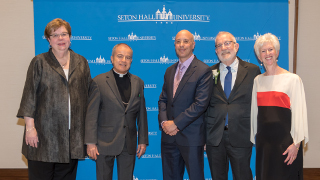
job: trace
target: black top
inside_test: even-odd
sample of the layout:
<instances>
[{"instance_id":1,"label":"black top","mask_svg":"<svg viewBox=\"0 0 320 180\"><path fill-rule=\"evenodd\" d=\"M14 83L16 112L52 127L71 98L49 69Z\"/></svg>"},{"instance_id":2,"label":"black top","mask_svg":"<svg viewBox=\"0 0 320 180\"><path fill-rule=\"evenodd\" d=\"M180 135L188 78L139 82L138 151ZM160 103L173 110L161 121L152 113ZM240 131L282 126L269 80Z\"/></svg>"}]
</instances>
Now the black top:
<instances>
[{"instance_id":1,"label":"black top","mask_svg":"<svg viewBox=\"0 0 320 180\"><path fill-rule=\"evenodd\" d=\"M130 79L128 73L124 75L119 74L114 71L113 72L116 82L119 92L121 96L122 101L125 107L127 107L131 94L131 84Z\"/></svg>"}]
</instances>

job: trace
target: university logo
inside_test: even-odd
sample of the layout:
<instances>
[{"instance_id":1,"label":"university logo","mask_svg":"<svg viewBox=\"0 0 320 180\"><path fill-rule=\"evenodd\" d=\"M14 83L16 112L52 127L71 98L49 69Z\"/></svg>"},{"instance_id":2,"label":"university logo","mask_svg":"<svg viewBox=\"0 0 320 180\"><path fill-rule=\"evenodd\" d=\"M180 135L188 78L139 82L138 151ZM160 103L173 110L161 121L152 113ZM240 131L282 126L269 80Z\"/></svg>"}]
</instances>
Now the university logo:
<instances>
[{"instance_id":1,"label":"university logo","mask_svg":"<svg viewBox=\"0 0 320 180\"><path fill-rule=\"evenodd\" d=\"M193 35L195 41L215 41L215 38L217 37L202 37L199 33L195 32ZM238 41L255 41L262 35L257 32L257 34L252 35L254 36L248 37L236 37L234 38ZM174 37L173 35L172 40L175 40L175 36ZM281 39L281 37L278 37L279 42Z\"/></svg>"},{"instance_id":2,"label":"university logo","mask_svg":"<svg viewBox=\"0 0 320 180\"><path fill-rule=\"evenodd\" d=\"M207 64L212 64L213 63L214 64L219 63L219 60L217 59L204 59L203 62Z\"/></svg>"},{"instance_id":3,"label":"university logo","mask_svg":"<svg viewBox=\"0 0 320 180\"><path fill-rule=\"evenodd\" d=\"M132 41L147 40L156 40L156 36L138 36L132 32L133 33L126 35L128 36L120 37L108 37L108 41Z\"/></svg>"},{"instance_id":4,"label":"university logo","mask_svg":"<svg viewBox=\"0 0 320 180\"><path fill-rule=\"evenodd\" d=\"M148 132L148 135L151 136L156 136L157 134L157 132L155 131L153 132Z\"/></svg>"},{"instance_id":5,"label":"university logo","mask_svg":"<svg viewBox=\"0 0 320 180\"><path fill-rule=\"evenodd\" d=\"M149 111L158 111L158 107L146 107L146 110Z\"/></svg>"},{"instance_id":6,"label":"university logo","mask_svg":"<svg viewBox=\"0 0 320 180\"><path fill-rule=\"evenodd\" d=\"M201 37L199 33L198 35L195 31L195 34L193 34L195 42L196 41L214 41L215 39L215 37Z\"/></svg>"},{"instance_id":7,"label":"university logo","mask_svg":"<svg viewBox=\"0 0 320 180\"><path fill-rule=\"evenodd\" d=\"M262 35L260 34L257 32L257 33L250 37L236 37L234 38L238 41L255 41ZM279 42L281 39L281 37L278 37Z\"/></svg>"},{"instance_id":8,"label":"university logo","mask_svg":"<svg viewBox=\"0 0 320 180\"><path fill-rule=\"evenodd\" d=\"M92 40L92 36L71 36L71 40Z\"/></svg>"},{"instance_id":9,"label":"university logo","mask_svg":"<svg viewBox=\"0 0 320 180\"><path fill-rule=\"evenodd\" d=\"M99 65L112 64L111 61L112 60L105 60L104 56L102 59L101 54L99 58L98 56L95 60L87 60L89 64L90 63Z\"/></svg>"},{"instance_id":10,"label":"university logo","mask_svg":"<svg viewBox=\"0 0 320 180\"><path fill-rule=\"evenodd\" d=\"M170 59L164 55L165 56L163 56L158 59L141 59L140 62L143 63L155 63L166 64L175 63L179 61L178 59Z\"/></svg>"},{"instance_id":11,"label":"university logo","mask_svg":"<svg viewBox=\"0 0 320 180\"><path fill-rule=\"evenodd\" d=\"M204 37L206 36L202 37L199 33L195 32L193 35L195 41L215 41L215 37ZM173 35L172 40L175 40L175 36L174 37Z\"/></svg>"},{"instance_id":12,"label":"university logo","mask_svg":"<svg viewBox=\"0 0 320 180\"><path fill-rule=\"evenodd\" d=\"M173 24L173 22L181 21L198 22L210 22L210 15L203 15L189 14L191 13L185 14L181 14L177 15L172 13L171 9L169 9L168 13L167 11L164 4L161 12L159 9L154 13L156 14L144 14L138 13L140 14L126 15L118 15L118 22L138 22L145 21L158 23L163 24L163 23L168 24L168 23Z\"/></svg>"},{"instance_id":13,"label":"university logo","mask_svg":"<svg viewBox=\"0 0 320 180\"><path fill-rule=\"evenodd\" d=\"M145 154L141 157L144 158L161 158L161 154Z\"/></svg>"},{"instance_id":14,"label":"university logo","mask_svg":"<svg viewBox=\"0 0 320 180\"><path fill-rule=\"evenodd\" d=\"M72 40L92 40L92 36L73 36L72 34L71 39ZM43 34L42 39L46 39L44 35Z\"/></svg>"},{"instance_id":15,"label":"university logo","mask_svg":"<svg viewBox=\"0 0 320 180\"><path fill-rule=\"evenodd\" d=\"M144 88L157 88L157 84L146 84L145 83Z\"/></svg>"},{"instance_id":16,"label":"university logo","mask_svg":"<svg viewBox=\"0 0 320 180\"><path fill-rule=\"evenodd\" d=\"M203 62L207 64L216 64L220 62L218 59L204 59ZM243 61L250 62L250 59L242 59Z\"/></svg>"}]
</instances>

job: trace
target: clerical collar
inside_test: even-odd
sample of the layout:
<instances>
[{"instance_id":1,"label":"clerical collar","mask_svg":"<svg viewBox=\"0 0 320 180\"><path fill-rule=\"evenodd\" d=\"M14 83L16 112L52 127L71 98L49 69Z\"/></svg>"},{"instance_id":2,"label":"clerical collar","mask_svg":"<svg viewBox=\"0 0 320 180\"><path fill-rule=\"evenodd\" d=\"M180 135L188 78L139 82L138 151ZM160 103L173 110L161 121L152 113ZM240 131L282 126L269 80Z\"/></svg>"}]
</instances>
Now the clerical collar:
<instances>
[{"instance_id":1,"label":"clerical collar","mask_svg":"<svg viewBox=\"0 0 320 180\"><path fill-rule=\"evenodd\" d=\"M113 69L113 71L114 73L119 75L120 78L122 78L129 73L127 71L125 74L121 74L117 72Z\"/></svg>"}]
</instances>

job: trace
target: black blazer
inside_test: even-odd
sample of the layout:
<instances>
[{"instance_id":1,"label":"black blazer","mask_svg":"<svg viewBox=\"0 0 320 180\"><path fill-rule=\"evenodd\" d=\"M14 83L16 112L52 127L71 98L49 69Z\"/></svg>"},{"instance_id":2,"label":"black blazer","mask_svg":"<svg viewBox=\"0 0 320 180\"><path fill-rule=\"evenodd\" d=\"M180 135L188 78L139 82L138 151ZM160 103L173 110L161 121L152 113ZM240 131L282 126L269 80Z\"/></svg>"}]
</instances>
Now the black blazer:
<instances>
[{"instance_id":1,"label":"black blazer","mask_svg":"<svg viewBox=\"0 0 320 180\"><path fill-rule=\"evenodd\" d=\"M234 86L230 94L229 99L227 99L220 82L220 73L218 77L217 84L214 84L213 90L211 96L210 102L205 116L206 126L206 141L207 145L218 146L221 141L224 129L225 124L225 120L227 113L229 118L228 123L228 131L231 145L235 147L249 147L253 145L250 141L250 120L251 102L253 83L254 79L257 75L261 73L259 67L251 63L243 61L238 57L239 63L237 75ZM219 69L220 63L217 63L211 67L212 70Z\"/></svg>"},{"instance_id":2,"label":"black blazer","mask_svg":"<svg viewBox=\"0 0 320 180\"><path fill-rule=\"evenodd\" d=\"M162 142L172 142L176 141L178 145L185 146L199 146L204 145L205 141L204 113L209 103L209 96L211 93L213 85L212 73L210 67L195 57L186 71L175 93L175 97L173 97L173 91L174 77L178 63L174 64L167 69L164 78L164 82L161 94L159 100L159 125L161 131L161 122L168 120L174 120L174 122L180 131L174 136L167 135L163 131L161 138Z\"/></svg>"}]
</instances>

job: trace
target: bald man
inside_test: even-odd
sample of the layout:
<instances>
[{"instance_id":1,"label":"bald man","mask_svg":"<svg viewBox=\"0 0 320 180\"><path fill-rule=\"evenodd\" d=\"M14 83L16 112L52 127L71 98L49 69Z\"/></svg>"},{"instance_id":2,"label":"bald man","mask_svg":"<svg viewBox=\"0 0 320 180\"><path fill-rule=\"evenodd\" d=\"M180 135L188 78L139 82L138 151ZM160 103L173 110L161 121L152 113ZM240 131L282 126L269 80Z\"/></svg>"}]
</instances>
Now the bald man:
<instances>
[{"instance_id":1,"label":"bald man","mask_svg":"<svg viewBox=\"0 0 320 180\"><path fill-rule=\"evenodd\" d=\"M161 94L159 98L159 124L162 131L161 142L161 151L163 175L163 180L183 180L185 166L189 175L189 179L194 180L204 180L204 151L203 147L205 142L204 112L208 106L209 100L213 85L212 72L210 68L196 57L193 53L195 46L195 42L192 34L186 30L182 30L175 36L175 50L178 57L179 61L168 68L165 73L164 78L164 82Z\"/></svg>"}]
</instances>

